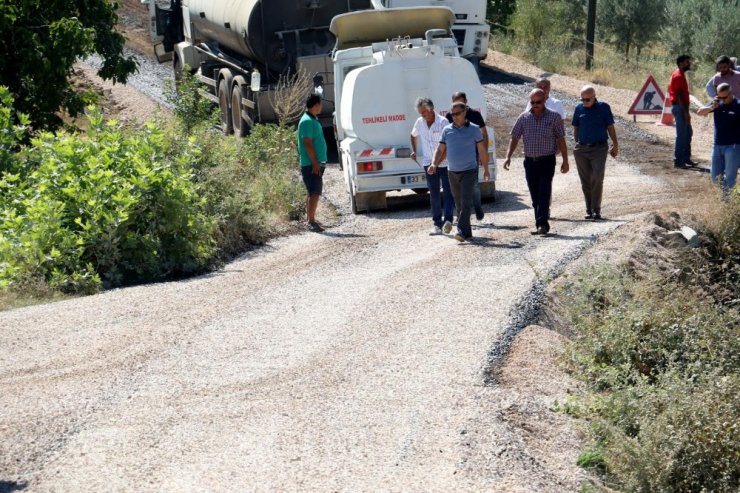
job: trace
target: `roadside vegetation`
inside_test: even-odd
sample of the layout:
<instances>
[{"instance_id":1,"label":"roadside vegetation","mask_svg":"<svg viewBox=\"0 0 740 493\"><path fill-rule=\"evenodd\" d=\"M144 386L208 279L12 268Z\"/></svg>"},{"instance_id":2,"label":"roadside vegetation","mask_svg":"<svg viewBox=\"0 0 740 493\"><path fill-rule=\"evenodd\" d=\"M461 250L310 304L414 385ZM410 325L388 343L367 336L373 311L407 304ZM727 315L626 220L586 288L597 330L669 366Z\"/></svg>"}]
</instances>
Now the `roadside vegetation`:
<instances>
[{"instance_id":1,"label":"roadside vegetation","mask_svg":"<svg viewBox=\"0 0 740 493\"><path fill-rule=\"evenodd\" d=\"M0 310L66 295L90 294L104 289L201 273L287 229L291 219L298 219L305 206L295 165L295 131L287 126L257 125L247 139L225 138L214 129L212 112L198 96L189 77L177 88L172 87L168 96L175 107L175 118L156 117L142 126L123 126L115 121L105 121L94 107L88 110L89 126L85 134L67 131L32 133L28 117L15 111L12 94L0 87L2 106L0 113L0 297Z\"/></svg>"},{"instance_id":2,"label":"roadside vegetation","mask_svg":"<svg viewBox=\"0 0 740 493\"><path fill-rule=\"evenodd\" d=\"M705 100L704 86L715 70L715 60L720 55L734 56L740 54L740 36L728 35L729 19L740 19L740 4L735 0L720 0L713 2L702 0L598 0L597 5L596 36L592 71L585 70L587 4L586 0L489 0L488 16L492 26L491 48L521 58L550 72L563 74L615 87L639 90L649 73L653 75L662 87L667 86L671 72L676 69L675 58L684 52L694 57L694 70L689 73L693 93L701 100Z\"/></svg>"},{"instance_id":3,"label":"roadside vegetation","mask_svg":"<svg viewBox=\"0 0 740 493\"><path fill-rule=\"evenodd\" d=\"M655 268L645 271L630 265L588 268L563 287L561 294L565 313L576 334L567 354L567 363L575 377L584 383L585 393L561 405L562 409L588 422L590 442L579 458L579 465L597 472L603 482L598 485L585 485L583 490L735 492L740 488L740 297L740 194L736 190L728 204L708 209L698 227L702 233L702 246L694 250L684 249L668 261L650 261Z\"/></svg>"}]
</instances>

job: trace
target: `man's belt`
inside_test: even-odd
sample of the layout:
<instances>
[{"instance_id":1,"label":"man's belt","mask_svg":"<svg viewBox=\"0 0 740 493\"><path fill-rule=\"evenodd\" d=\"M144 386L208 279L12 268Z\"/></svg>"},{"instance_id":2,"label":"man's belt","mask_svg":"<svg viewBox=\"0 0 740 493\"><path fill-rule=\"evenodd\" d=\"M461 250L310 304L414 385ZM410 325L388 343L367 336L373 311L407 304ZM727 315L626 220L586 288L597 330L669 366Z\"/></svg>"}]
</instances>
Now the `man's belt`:
<instances>
[{"instance_id":1,"label":"man's belt","mask_svg":"<svg viewBox=\"0 0 740 493\"><path fill-rule=\"evenodd\" d=\"M587 147L594 147L601 146L607 144L606 140L601 142L594 143L590 144L582 143L579 142L579 145Z\"/></svg>"},{"instance_id":2,"label":"man's belt","mask_svg":"<svg viewBox=\"0 0 740 493\"><path fill-rule=\"evenodd\" d=\"M535 162L544 160L555 157L555 154L551 154L549 155L539 156L535 157L525 156L525 159L527 159L532 162Z\"/></svg>"}]
</instances>

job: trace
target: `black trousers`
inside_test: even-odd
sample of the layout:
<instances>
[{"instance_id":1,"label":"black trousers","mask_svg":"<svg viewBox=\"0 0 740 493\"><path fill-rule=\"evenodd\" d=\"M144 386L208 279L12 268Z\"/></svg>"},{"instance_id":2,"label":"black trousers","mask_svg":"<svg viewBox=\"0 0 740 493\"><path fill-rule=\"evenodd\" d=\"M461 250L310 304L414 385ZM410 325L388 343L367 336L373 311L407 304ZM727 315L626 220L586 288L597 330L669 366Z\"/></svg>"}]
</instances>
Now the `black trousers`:
<instances>
[{"instance_id":1,"label":"black trousers","mask_svg":"<svg viewBox=\"0 0 740 493\"><path fill-rule=\"evenodd\" d=\"M548 232L550 228L549 221L549 209L552 192L552 181L555 173L556 159L554 153L553 155L536 158L525 157L524 162L525 174L534 210L536 228L542 227Z\"/></svg>"}]
</instances>

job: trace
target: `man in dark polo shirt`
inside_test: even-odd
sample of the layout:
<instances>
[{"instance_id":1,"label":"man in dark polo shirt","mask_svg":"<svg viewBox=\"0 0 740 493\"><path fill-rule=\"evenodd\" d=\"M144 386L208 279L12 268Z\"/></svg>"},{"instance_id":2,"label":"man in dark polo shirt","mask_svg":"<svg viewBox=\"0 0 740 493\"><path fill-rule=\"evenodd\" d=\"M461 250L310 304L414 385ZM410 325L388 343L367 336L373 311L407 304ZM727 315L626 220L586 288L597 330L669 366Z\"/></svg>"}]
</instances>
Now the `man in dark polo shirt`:
<instances>
[{"instance_id":1,"label":"man in dark polo shirt","mask_svg":"<svg viewBox=\"0 0 740 493\"><path fill-rule=\"evenodd\" d=\"M467 121L478 126L482 132L484 146L487 152L489 144L488 135L485 122L480 112L469 107L467 101L466 92L458 91L452 94L452 103L460 102L464 103L467 109L465 117ZM480 221L484 219L485 215L483 210L479 183L476 181L474 192L474 208L477 220ZM447 112L445 116L449 123L453 123L453 119L450 112Z\"/></svg>"},{"instance_id":2,"label":"man in dark polo shirt","mask_svg":"<svg viewBox=\"0 0 740 493\"><path fill-rule=\"evenodd\" d=\"M586 219L600 220L604 176L607 153L616 158L618 151L618 145L613 116L609 105L596 99L595 89L591 85L586 85L580 90L581 102L575 109L572 121L574 132L575 147L573 152L584 196L586 207ZM611 138L612 146L608 149L607 135Z\"/></svg>"},{"instance_id":3,"label":"man in dark polo shirt","mask_svg":"<svg viewBox=\"0 0 740 493\"><path fill-rule=\"evenodd\" d=\"M712 157L711 178L714 182L719 182L723 189L726 199L736 184L738 169L740 165L740 101L733 94L731 85L722 82L717 88L717 96L710 105L699 109L698 114L703 116L713 112L714 119L714 141Z\"/></svg>"},{"instance_id":4,"label":"man in dark polo shirt","mask_svg":"<svg viewBox=\"0 0 740 493\"><path fill-rule=\"evenodd\" d=\"M556 150L560 150L563 160L560 170L563 174L568 172L569 166L563 121L559 114L545 108L545 93L540 89L535 89L530 92L531 110L523 113L519 116L511 132L511 140L503 167L507 171L510 166L511 157L517 147L519 140L524 138L524 162L525 174L533 205L536 224L536 230L531 234L540 235L546 235L550 231L549 218L549 208L552 190L552 180L554 176L556 163Z\"/></svg>"},{"instance_id":5,"label":"man in dark polo shirt","mask_svg":"<svg viewBox=\"0 0 740 493\"><path fill-rule=\"evenodd\" d=\"M463 242L472 238L470 219L475 184L478 180L478 162L479 158L484 170L484 181L488 181L490 177L487 149L484 148L483 138L479 127L466 120L465 116L467 107L464 103L458 102L452 104L451 113L454 122L444 127L433 161L427 170L428 174L434 174L439 164L446 158L448 162L448 173L450 184L458 213L457 231L454 237L458 242Z\"/></svg>"}]
</instances>

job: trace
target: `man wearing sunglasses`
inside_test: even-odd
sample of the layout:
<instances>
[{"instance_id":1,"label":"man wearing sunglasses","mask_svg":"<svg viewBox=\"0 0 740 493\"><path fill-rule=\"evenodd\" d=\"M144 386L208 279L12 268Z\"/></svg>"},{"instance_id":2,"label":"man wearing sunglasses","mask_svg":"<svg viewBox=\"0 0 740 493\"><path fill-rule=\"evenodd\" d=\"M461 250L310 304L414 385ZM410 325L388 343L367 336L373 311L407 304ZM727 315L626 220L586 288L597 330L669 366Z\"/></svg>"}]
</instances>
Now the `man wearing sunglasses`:
<instances>
[{"instance_id":1,"label":"man wearing sunglasses","mask_svg":"<svg viewBox=\"0 0 740 493\"><path fill-rule=\"evenodd\" d=\"M444 128L432 163L427 170L427 174L435 174L439 165L447 158L448 165L448 175L456 207L459 212L457 227L457 231L454 237L458 242L463 242L472 238L472 231L470 221L470 216L473 203L474 187L478 180L478 158L484 170L484 181L488 181L490 177L487 150L484 146L483 136L478 126L465 120L467 105L461 102L452 103L451 112L453 122Z\"/></svg>"},{"instance_id":2,"label":"man wearing sunglasses","mask_svg":"<svg viewBox=\"0 0 740 493\"><path fill-rule=\"evenodd\" d=\"M569 166L563 121L559 114L545 108L545 92L540 89L533 89L530 94L531 111L520 114L511 132L511 139L508 149L506 159L503 166L505 170L509 170L511 159L520 139L524 139L524 162L525 174L534 209L536 229L532 234L539 235L547 235L550 229L549 220L549 209L552 191L552 181L554 176L556 164L556 151L560 151L563 161L560 169L561 173L568 173Z\"/></svg>"},{"instance_id":3,"label":"man wearing sunglasses","mask_svg":"<svg viewBox=\"0 0 740 493\"><path fill-rule=\"evenodd\" d=\"M586 85L580 90L581 102L575 109L572 121L574 132L575 147L573 152L584 196L586 207L586 219L601 220L601 206L605 166L608 154L615 158L618 153L618 145L613 115L609 105L596 99L595 89L591 85ZM611 138L612 146L608 149L607 136Z\"/></svg>"},{"instance_id":4,"label":"man wearing sunglasses","mask_svg":"<svg viewBox=\"0 0 740 493\"><path fill-rule=\"evenodd\" d=\"M726 198L736 185L738 169L740 165L740 101L733 95L732 86L727 83L721 83L717 88L717 95L711 104L700 109L697 113L702 116L712 113L714 117L714 124L715 128L711 170L711 179L721 185Z\"/></svg>"},{"instance_id":5,"label":"man wearing sunglasses","mask_svg":"<svg viewBox=\"0 0 740 493\"><path fill-rule=\"evenodd\" d=\"M458 91L452 95L452 103L461 102L465 104L467 108L465 117L467 121L478 126L482 134L485 148L488 149L489 141L485 121L480 112L467 106L467 101L466 92ZM477 221L483 221L485 214L482 208L482 203L479 183L477 181L474 188L474 208ZM453 119L450 112L447 112L445 117L449 123L453 123Z\"/></svg>"},{"instance_id":6,"label":"man wearing sunglasses","mask_svg":"<svg viewBox=\"0 0 740 493\"><path fill-rule=\"evenodd\" d=\"M545 95L545 106L546 108L559 114L564 121L566 117L566 113L562 101L553 97L550 97L551 83L548 78L538 78L535 82L535 88L542 89ZM531 110L531 103L528 101L525 111L526 112Z\"/></svg>"}]
</instances>

